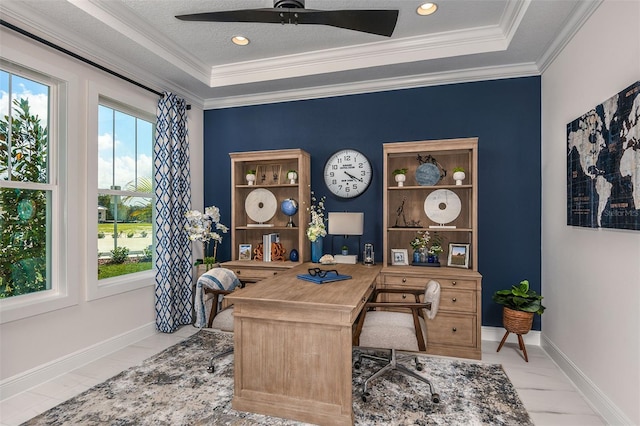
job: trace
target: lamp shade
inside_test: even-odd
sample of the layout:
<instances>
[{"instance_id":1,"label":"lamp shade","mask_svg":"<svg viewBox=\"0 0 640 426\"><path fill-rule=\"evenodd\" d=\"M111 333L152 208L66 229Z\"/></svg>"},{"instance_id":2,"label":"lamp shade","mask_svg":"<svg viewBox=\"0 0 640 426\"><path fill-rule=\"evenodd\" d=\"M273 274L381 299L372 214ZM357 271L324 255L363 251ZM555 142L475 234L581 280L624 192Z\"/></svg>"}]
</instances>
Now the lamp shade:
<instances>
[{"instance_id":1,"label":"lamp shade","mask_svg":"<svg viewBox=\"0 0 640 426\"><path fill-rule=\"evenodd\" d=\"M347 212L328 212L328 234L335 235L363 235L364 213L362 212L351 213Z\"/></svg>"}]
</instances>

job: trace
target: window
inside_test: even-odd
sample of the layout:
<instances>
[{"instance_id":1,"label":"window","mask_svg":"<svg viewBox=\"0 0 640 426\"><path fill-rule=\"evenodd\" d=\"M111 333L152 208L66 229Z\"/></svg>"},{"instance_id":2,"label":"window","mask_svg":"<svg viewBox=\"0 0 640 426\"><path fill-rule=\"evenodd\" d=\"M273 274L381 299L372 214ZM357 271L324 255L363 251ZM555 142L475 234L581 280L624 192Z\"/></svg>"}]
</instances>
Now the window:
<instances>
[{"instance_id":1,"label":"window","mask_svg":"<svg viewBox=\"0 0 640 426\"><path fill-rule=\"evenodd\" d=\"M95 212L98 225L98 279L101 280L152 269L153 239L153 210L154 202L153 179L153 162L154 118L105 99L100 99L98 110L98 165L97 169L98 201Z\"/></svg>"},{"instance_id":2,"label":"window","mask_svg":"<svg viewBox=\"0 0 640 426\"><path fill-rule=\"evenodd\" d=\"M5 299L54 289L52 282L52 262L51 258L52 236L52 206L58 194L55 169L52 165L52 146L49 135L50 129L49 122L51 99L50 86L30 78L0 69L0 298Z\"/></svg>"}]
</instances>

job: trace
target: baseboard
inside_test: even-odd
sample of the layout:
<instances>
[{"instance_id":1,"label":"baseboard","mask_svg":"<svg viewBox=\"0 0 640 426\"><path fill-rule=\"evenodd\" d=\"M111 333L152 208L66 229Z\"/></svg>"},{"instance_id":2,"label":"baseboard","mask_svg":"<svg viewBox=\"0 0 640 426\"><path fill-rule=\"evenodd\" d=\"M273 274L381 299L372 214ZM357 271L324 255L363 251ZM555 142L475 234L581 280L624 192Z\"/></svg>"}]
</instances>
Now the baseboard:
<instances>
[{"instance_id":1,"label":"baseboard","mask_svg":"<svg viewBox=\"0 0 640 426\"><path fill-rule=\"evenodd\" d=\"M568 377L582 394L595 411L603 417L607 424L614 425L635 425L602 391L551 341L543 334L541 346L549 356Z\"/></svg>"},{"instance_id":2,"label":"baseboard","mask_svg":"<svg viewBox=\"0 0 640 426\"><path fill-rule=\"evenodd\" d=\"M114 337L78 351L3 380L0 383L0 399L4 400L57 377L70 372L80 367L137 342L157 333L156 327L154 322L153 322Z\"/></svg>"},{"instance_id":3,"label":"baseboard","mask_svg":"<svg viewBox=\"0 0 640 426\"><path fill-rule=\"evenodd\" d=\"M482 326L481 329L481 339L488 341L501 341L506 331L503 327L494 327ZM523 338L525 345L533 345L540 346L540 340L541 332L533 330L523 336ZM507 341L513 342L517 342L517 338L516 335L510 334Z\"/></svg>"}]
</instances>

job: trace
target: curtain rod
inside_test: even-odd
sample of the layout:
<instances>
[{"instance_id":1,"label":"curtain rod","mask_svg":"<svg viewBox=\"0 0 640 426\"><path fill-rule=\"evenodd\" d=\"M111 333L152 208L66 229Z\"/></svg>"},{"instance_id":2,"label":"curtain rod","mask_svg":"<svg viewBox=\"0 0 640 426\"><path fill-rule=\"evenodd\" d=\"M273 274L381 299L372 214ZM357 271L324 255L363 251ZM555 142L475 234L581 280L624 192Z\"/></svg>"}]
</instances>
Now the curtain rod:
<instances>
[{"instance_id":1,"label":"curtain rod","mask_svg":"<svg viewBox=\"0 0 640 426\"><path fill-rule=\"evenodd\" d=\"M66 49L25 30L5 21L0 19L0 25L4 26L45 45L81 61L98 69L148 91L155 94L160 97L164 97L163 93L157 91L153 89L116 72ZM191 105L187 105L187 110L191 110Z\"/></svg>"}]
</instances>

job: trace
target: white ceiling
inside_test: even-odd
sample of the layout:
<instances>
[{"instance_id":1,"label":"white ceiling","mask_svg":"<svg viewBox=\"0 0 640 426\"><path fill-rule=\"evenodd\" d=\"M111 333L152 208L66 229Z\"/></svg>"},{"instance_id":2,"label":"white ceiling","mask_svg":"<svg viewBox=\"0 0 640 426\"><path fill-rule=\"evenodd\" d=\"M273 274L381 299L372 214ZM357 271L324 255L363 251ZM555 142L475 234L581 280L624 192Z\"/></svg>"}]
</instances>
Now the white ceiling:
<instances>
[{"instance_id":1,"label":"white ceiling","mask_svg":"<svg viewBox=\"0 0 640 426\"><path fill-rule=\"evenodd\" d=\"M602 0L437 0L439 10L431 16L419 16L415 11L421 0L306 0L306 8L324 10L357 9L399 9L398 23L391 38L320 25L300 25L188 22L177 20L174 15L227 10L274 7L272 0L2 0L0 4L1 19L96 62L159 91L170 89L205 108L215 108L467 81L523 76L539 75L599 4ZM248 37L252 42L243 48L232 44L229 38L239 34Z\"/></svg>"}]
</instances>

